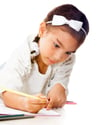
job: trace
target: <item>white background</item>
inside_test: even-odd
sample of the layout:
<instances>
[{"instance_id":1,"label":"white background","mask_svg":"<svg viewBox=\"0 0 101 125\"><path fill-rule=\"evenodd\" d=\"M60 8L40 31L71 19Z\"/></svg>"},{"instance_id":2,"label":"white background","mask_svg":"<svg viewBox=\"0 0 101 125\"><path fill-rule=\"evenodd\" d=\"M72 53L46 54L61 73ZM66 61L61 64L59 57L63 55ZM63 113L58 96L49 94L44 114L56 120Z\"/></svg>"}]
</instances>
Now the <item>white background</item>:
<instances>
[{"instance_id":1,"label":"white background","mask_svg":"<svg viewBox=\"0 0 101 125\"><path fill-rule=\"evenodd\" d=\"M38 32L39 25L49 11L56 6L62 4L66 3L70 3L75 5L85 13L89 21L90 25L90 31L85 42L78 50L76 54L77 56L76 62L72 73L69 85L69 94L70 98L80 103L85 104L83 105L89 104L92 106L97 104L97 105L101 104L100 99L101 101L101 96L100 98L101 92L101 85L100 87L101 81L101 55L100 57L101 51L101 13L101 9L100 0L92 0L94 1L87 0L81 1L83 0L0 0L0 64L1 64L6 61L7 57L8 58L15 48L23 42L29 34L35 33L39 33Z\"/></svg>"}]
</instances>

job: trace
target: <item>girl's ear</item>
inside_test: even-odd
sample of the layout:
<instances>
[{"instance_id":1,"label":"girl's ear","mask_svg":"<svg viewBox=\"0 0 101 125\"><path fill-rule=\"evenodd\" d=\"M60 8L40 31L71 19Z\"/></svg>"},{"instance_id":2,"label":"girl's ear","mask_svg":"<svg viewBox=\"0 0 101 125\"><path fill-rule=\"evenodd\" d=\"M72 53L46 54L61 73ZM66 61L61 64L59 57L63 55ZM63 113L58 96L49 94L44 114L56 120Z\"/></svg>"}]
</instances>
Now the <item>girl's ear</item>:
<instances>
[{"instance_id":1,"label":"girl's ear","mask_svg":"<svg viewBox=\"0 0 101 125\"><path fill-rule=\"evenodd\" d=\"M39 31L39 37L42 37L43 35L46 31L46 24L47 23L43 22L40 24Z\"/></svg>"}]
</instances>

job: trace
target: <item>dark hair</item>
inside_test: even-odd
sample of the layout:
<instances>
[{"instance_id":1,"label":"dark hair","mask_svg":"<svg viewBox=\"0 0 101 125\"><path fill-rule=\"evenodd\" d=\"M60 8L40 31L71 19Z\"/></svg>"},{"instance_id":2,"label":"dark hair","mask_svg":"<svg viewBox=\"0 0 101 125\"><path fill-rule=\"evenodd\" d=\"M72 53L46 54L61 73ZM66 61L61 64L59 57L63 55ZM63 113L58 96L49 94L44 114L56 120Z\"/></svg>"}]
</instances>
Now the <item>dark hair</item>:
<instances>
[{"instance_id":1,"label":"dark hair","mask_svg":"<svg viewBox=\"0 0 101 125\"><path fill-rule=\"evenodd\" d=\"M76 20L83 22L82 28L86 31L86 35L85 32L82 30L81 30L78 32L74 30L66 24L61 27L65 27L69 33L75 37L79 43L79 44L83 43L84 39L85 40L87 33L88 35L89 29L89 23L86 16L85 15L85 14L78 9L73 5L69 4L65 4L60 6L59 6L55 8L49 12L44 20L46 22L51 21L54 15L59 15L63 16L69 20L71 19ZM35 40L37 43L39 39L38 35L35 39ZM48 25L50 25L49 23Z\"/></svg>"}]
</instances>

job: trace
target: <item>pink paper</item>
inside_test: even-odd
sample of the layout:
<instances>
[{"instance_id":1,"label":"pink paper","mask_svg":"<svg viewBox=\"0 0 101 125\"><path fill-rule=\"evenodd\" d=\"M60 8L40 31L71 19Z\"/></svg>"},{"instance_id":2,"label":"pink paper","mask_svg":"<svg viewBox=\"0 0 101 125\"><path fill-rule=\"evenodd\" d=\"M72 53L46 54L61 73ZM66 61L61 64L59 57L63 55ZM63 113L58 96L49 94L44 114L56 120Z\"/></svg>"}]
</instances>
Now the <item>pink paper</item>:
<instances>
[{"instance_id":1,"label":"pink paper","mask_svg":"<svg viewBox=\"0 0 101 125\"><path fill-rule=\"evenodd\" d=\"M65 105L66 104L78 104L76 102L70 101L66 101Z\"/></svg>"}]
</instances>

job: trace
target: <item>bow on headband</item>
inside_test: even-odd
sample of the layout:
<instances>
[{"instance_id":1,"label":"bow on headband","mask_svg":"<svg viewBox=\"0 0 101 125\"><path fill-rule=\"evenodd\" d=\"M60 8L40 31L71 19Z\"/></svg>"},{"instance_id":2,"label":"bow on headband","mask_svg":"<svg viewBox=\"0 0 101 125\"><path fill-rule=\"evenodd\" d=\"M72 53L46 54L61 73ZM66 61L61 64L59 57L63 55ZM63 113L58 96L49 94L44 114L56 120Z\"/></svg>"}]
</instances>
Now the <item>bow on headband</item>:
<instances>
[{"instance_id":1,"label":"bow on headband","mask_svg":"<svg viewBox=\"0 0 101 125\"><path fill-rule=\"evenodd\" d=\"M53 23L51 24L57 26L67 24L73 29L78 32L79 31L82 29L86 35L86 32L84 28L82 28L83 22L75 20L71 20L73 19L69 20L67 19L63 16L58 15L54 15L52 21L48 21L47 24L49 23Z\"/></svg>"}]
</instances>

